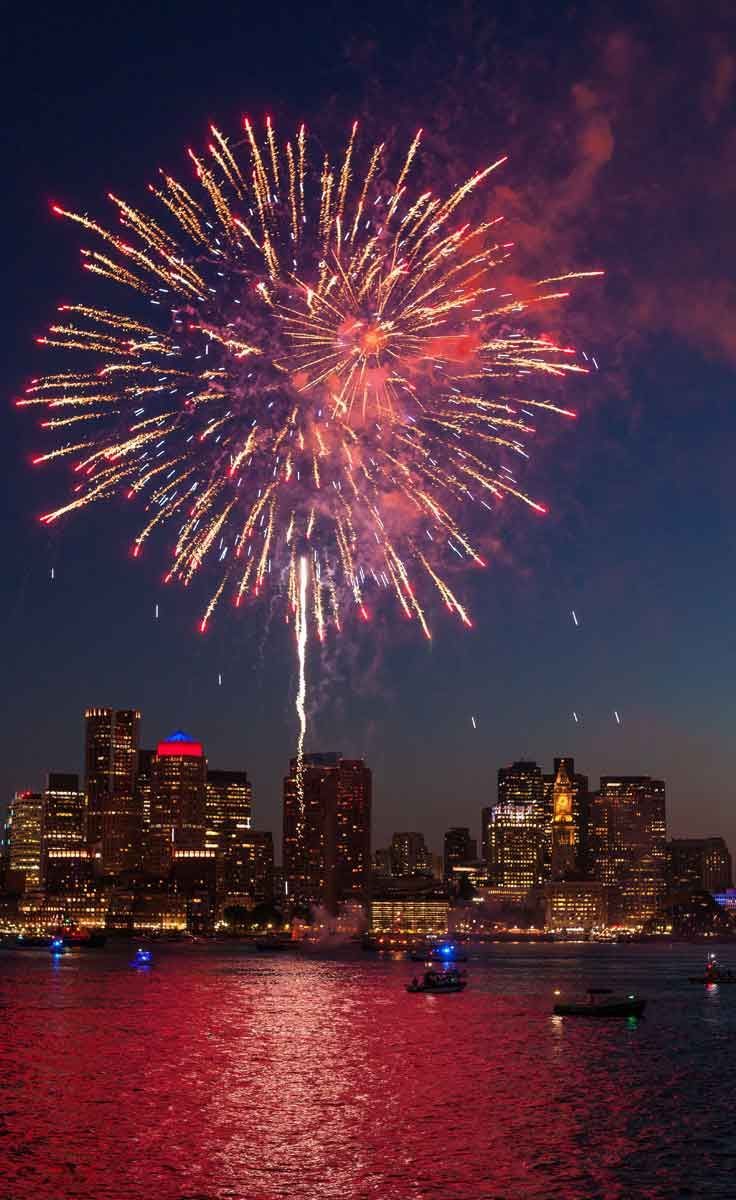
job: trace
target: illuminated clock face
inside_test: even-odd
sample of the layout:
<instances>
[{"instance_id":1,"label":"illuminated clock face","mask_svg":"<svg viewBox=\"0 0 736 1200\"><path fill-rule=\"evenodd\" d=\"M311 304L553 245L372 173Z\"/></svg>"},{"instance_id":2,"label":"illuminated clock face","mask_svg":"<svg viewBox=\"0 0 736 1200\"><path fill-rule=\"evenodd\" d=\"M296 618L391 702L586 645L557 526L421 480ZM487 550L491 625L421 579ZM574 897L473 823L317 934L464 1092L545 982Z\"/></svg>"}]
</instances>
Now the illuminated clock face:
<instances>
[{"instance_id":1,"label":"illuminated clock face","mask_svg":"<svg viewBox=\"0 0 736 1200\"><path fill-rule=\"evenodd\" d=\"M572 813L572 798L569 793L559 792L555 799L555 815L558 817L569 817Z\"/></svg>"}]
</instances>

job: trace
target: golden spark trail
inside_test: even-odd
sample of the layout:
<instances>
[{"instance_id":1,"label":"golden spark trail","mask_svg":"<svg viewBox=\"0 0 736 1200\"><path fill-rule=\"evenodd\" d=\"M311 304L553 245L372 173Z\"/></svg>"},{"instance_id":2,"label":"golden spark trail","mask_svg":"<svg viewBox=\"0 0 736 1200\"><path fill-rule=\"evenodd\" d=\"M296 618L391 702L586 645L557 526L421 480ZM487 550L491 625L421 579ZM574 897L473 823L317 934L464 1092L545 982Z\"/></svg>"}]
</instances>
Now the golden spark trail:
<instances>
[{"instance_id":1,"label":"golden spark trail","mask_svg":"<svg viewBox=\"0 0 736 1200\"><path fill-rule=\"evenodd\" d=\"M307 609L308 561L305 555L301 555L298 562L298 589L296 599L295 627L298 668L298 683L296 699L296 709L299 720L299 731L297 743L296 772L296 784L300 824L304 819L304 744L306 732L306 664L308 613Z\"/></svg>"}]
</instances>

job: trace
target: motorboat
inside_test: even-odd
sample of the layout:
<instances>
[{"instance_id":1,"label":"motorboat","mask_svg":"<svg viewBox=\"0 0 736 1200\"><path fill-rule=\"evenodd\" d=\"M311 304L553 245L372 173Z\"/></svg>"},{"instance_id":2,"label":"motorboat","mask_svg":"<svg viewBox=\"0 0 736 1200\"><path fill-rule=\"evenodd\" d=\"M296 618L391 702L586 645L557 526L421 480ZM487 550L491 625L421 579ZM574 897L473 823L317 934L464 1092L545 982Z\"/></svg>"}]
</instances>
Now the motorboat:
<instances>
[{"instance_id":1,"label":"motorboat","mask_svg":"<svg viewBox=\"0 0 736 1200\"><path fill-rule=\"evenodd\" d=\"M468 957L466 952L452 943L445 942L440 944L412 949L409 956L412 962L430 962L448 964L454 963L467 962Z\"/></svg>"},{"instance_id":2,"label":"motorboat","mask_svg":"<svg viewBox=\"0 0 736 1200\"><path fill-rule=\"evenodd\" d=\"M136 951L133 961L134 966L139 967L150 966L152 962L152 952L148 949L139 947Z\"/></svg>"},{"instance_id":3,"label":"motorboat","mask_svg":"<svg viewBox=\"0 0 736 1200\"><path fill-rule=\"evenodd\" d=\"M736 984L736 974L730 969L724 969L718 963L715 954L709 953L704 973L696 976L689 976L689 983L707 985Z\"/></svg>"},{"instance_id":4,"label":"motorboat","mask_svg":"<svg viewBox=\"0 0 736 1200\"><path fill-rule=\"evenodd\" d=\"M412 994L421 993L442 994L463 991L467 985L467 979L465 973L452 968L443 971L431 970L426 971L421 982L414 978L405 990Z\"/></svg>"},{"instance_id":5,"label":"motorboat","mask_svg":"<svg viewBox=\"0 0 736 1200\"><path fill-rule=\"evenodd\" d=\"M552 1008L555 1016L579 1016L599 1018L638 1017L643 1014L647 1000L632 993L624 997L616 997L610 989L593 988L587 990L587 1000L569 1002L557 1001Z\"/></svg>"}]
</instances>

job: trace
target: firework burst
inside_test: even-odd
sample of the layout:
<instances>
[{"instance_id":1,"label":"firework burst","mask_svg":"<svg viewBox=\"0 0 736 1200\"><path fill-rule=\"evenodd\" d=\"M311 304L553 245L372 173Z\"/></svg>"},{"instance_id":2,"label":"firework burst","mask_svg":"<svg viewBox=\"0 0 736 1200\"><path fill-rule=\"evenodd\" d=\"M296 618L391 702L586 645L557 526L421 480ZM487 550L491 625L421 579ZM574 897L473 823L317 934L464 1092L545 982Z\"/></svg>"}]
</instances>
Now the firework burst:
<instances>
[{"instance_id":1,"label":"firework burst","mask_svg":"<svg viewBox=\"0 0 736 1200\"><path fill-rule=\"evenodd\" d=\"M310 164L305 129L282 144L269 121L260 136L246 119L244 140L234 147L214 126L206 155L189 152L197 182L186 186L165 172L150 190L160 210L155 217L110 194L121 228L113 233L90 217L53 207L92 236L95 248L82 250L84 268L134 295L126 313L83 303L64 305L41 344L75 353L74 368L34 380L19 404L43 406L43 426L61 438L36 463L68 456L74 467L72 498L40 519L49 524L96 501L119 495L142 500L146 516L132 548L136 556L159 527L169 526L173 550L167 577L187 584L206 567L213 586L199 623L203 633L224 596L238 605L269 587L284 597L299 649L301 740L304 733L304 662L309 628L322 640L330 626L339 631L354 609L364 618L370 589L391 591L402 611L430 636L425 594L432 589L463 623L471 619L449 583L448 561L483 562L468 516L507 499L544 511L519 485L507 464L511 455L524 455L534 410L574 415L533 388L533 379L583 371L572 350L528 332L522 321L526 308L566 296L557 285L586 271L540 280L521 301L503 290L503 270L512 246L499 240L500 217L473 222L459 213L505 159L481 169L445 198L409 186L421 134L417 135L390 182L383 144L372 148L357 171L356 126L339 161Z\"/></svg>"}]
</instances>

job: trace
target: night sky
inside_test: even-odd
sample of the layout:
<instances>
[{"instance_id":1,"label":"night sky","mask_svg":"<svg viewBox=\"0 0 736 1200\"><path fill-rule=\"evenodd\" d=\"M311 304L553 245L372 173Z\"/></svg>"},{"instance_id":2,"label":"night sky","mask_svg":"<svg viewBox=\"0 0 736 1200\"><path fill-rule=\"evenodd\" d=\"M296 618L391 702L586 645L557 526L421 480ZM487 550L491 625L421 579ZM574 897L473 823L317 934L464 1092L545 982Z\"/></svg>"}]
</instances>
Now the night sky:
<instances>
[{"instance_id":1,"label":"night sky","mask_svg":"<svg viewBox=\"0 0 736 1200\"><path fill-rule=\"evenodd\" d=\"M50 200L108 219L107 190L135 201L161 164L186 177L185 146L205 143L209 121L234 134L242 114L271 115L283 131L301 120L336 148L356 117L370 135L407 141L420 124L427 132L427 166L441 188L506 153L511 157L492 194L518 246L518 274L604 266L606 281L577 289L564 318L564 334L599 362L600 370L568 389L580 416L575 425L543 421L523 480L551 509L546 518L519 508L501 529L491 565L463 583L476 625L470 632L437 611L431 646L413 625L384 616L369 627L352 626L328 661L309 663L314 708L307 748L365 755L374 772L375 845L403 827L422 829L438 850L444 827L479 823L479 809L494 797L497 766L525 756L549 768L554 754L572 754L594 781L605 772L651 773L667 780L670 830L677 835L724 834L736 851L732 725L734 717L734 368L736 364L736 19L729 3L505 4L238 5L14 5L0 69L4 89L2 354L3 430L2 591L4 670L0 795L41 784L45 771L80 768L85 704L141 707L145 745L181 726L203 741L213 766L248 769L255 785L255 825L280 831L280 787L296 735L292 637L266 609L224 613L204 638L195 632L202 598L161 584L165 547L150 544L139 562L128 556L137 514L112 502L44 530L36 517L64 498L68 472L28 465L44 442L31 411L12 407L30 377L52 369L52 356L34 344L60 301L95 297L94 283L79 271L79 232L49 215Z\"/></svg>"}]
</instances>

